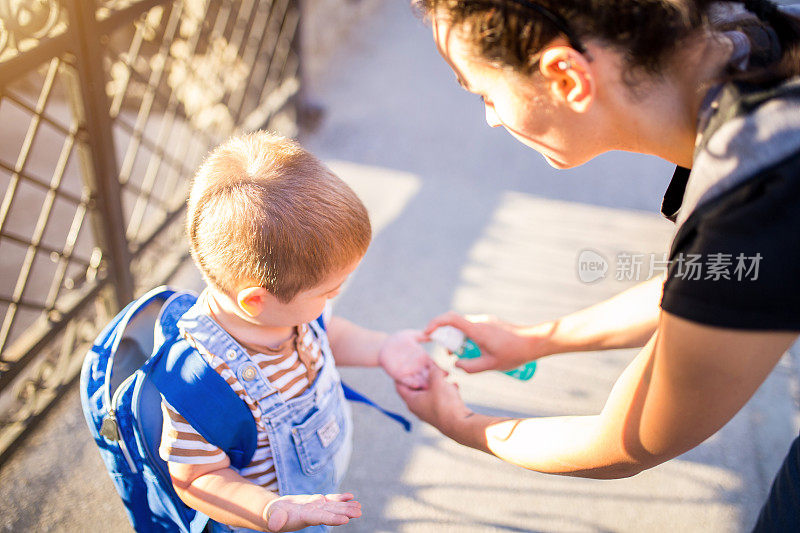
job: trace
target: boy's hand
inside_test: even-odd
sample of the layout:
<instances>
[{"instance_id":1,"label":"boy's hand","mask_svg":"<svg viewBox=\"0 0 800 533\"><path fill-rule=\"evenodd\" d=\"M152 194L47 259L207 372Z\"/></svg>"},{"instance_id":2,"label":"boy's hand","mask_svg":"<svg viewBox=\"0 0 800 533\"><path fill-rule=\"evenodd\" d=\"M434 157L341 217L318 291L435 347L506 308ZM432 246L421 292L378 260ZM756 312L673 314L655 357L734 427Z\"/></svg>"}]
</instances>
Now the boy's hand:
<instances>
[{"instance_id":1,"label":"boy's hand","mask_svg":"<svg viewBox=\"0 0 800 533\"><path fill-rule=\"evenodd\" d=\"M421 332L413 330L404 330L388 336L382 345L379 354L379 364L395 381L402 384L411 389L427 389L430 368L433 363L427 352L420 343L428 339Z\"/></svg>"},{"instance_id":2,"label":"boy's hand","mask_svg":"<svg viewBox=\"0 0 800 533\"><path fill-rule=\"evenodd\" d=\"M264 509L263 516L268 532L280 532L295 531L311 526L322 524L332 526L344 525L349 522L350 518L357 518L361 516L361 506L359 502L353 501L354 495L347 493L346 494L312 495L288 495L280 497L270 502Z\"/></svg>"}]
</instances>

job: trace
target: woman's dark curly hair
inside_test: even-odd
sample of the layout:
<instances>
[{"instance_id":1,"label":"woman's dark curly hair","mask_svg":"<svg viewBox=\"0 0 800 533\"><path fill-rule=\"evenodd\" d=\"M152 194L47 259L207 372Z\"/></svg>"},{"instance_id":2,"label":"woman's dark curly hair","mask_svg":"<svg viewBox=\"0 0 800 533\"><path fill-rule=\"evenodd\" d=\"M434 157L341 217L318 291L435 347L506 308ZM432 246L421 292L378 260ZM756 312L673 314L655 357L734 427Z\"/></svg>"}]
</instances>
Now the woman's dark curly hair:
<instances>
[{"instance_id":1,"label":"woman's dark curly hair","mask_svg":"<svg viewBox=\"0 0 800 533\"><path fill-rule=\"evenodd\" d=\"M424 17L442 16L466 35L474 47L473 52L494 64L528 74L536 70L539 52L558 35L566 36L574 47L583 41L594 39L608 44L622 53L630 69L642 69L650 74L659 74L682 42L704 28L712 28L710 13L716 4L741 4L758 18L739 17L739 27L751 35L756 31L774 42L773 52L768 60L754 67L742 77L748 81L766 82L783 80L800 73L800 19L781 12L770 0L747 0L743 2L720 2L708 0L413 0L413 4ZM765 45L762 37L756 45ZM733 29L729 25L721 29Z\"/></svg>"}]
</instances>

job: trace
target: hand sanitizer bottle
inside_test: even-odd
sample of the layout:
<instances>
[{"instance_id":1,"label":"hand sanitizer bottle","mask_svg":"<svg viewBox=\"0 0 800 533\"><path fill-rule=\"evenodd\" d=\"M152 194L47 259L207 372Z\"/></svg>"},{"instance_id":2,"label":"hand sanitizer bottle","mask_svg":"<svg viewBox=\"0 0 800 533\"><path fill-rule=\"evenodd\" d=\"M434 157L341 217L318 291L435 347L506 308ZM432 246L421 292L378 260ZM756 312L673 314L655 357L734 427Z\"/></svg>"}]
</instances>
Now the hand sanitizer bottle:
<instances>
[{"instance_id":1,"label":"hand sanitizer bottle","mask_svg":"<svg viewBox=\"0 0 800 533\"><path fill-rule=\"evenodd\" d=\"M465 359L472 359L480 357L481 353L480 349L475 342L470 339L461 331L451 326L444 326L434 330L429 337L433 340L460 358ZM536 367L536 361L532 361L524 365L512 370L506 371L503 373L520 380L527 381L533 377Z\"/></svg>"}]
</instances>

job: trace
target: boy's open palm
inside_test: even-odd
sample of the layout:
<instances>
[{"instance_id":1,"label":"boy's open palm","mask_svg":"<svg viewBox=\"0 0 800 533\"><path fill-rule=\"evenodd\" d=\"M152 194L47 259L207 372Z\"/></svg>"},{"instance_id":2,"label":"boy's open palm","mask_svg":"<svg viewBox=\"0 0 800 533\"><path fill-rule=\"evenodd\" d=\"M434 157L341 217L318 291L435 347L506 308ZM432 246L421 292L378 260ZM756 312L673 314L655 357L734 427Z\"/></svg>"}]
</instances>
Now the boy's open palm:
<instances>
[{"instance_id":1,"label":"boy's open palm","mask_svg":"<svg viewBox=\"0 0 800 533\"><path fill-rule=\"evenodd\" d=\"M353 500L354 496L348 493L343 494L315 495L286 495L272 501L266 508L264 512L264 518L267 523L267 532L281 532L296 531L309 526L320 525L338 526L348 523L351 518L357 518L361 516L361 504Z\"/></svg>"},{"instance_id":2,"label":"boy's open palm","mask_svg":"<svg viewBox=\"0 0 800 533\"><path fill-rule=\"evenodd\" d=\"M427 387L429 372L432 362L427 352L420 343L427 338L420 332L413 330L403 330L389 336L384 342L379 354L379 362L388 375L398 382L412 389L423 389Z\"/></svg>"}]
</instances>

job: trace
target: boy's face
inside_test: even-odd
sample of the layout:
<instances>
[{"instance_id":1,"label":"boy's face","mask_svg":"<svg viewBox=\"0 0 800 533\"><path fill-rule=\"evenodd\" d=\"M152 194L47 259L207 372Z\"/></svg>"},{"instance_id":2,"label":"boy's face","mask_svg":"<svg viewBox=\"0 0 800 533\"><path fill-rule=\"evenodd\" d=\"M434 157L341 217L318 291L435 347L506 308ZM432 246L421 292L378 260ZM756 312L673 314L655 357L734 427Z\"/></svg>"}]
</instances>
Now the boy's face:
<instances>
[{"instance_id":1,"label":"boy's face","mask_svg":"<svg viewBox=\"0 0 800 533\"><path fill-rule=\"evenodd\" d=\"M271 294L263 289L247 289L239 293L239 306L255 323L268 327L274 327L295 326L313 321L322 314L327 302L339 294L344 283L360 263L361 257L343 269L330 275L315 287L298 293L290 302L286 303L281 302ZM245 296L242 294L251 292Z\"/></svg>"}]
</instances>

